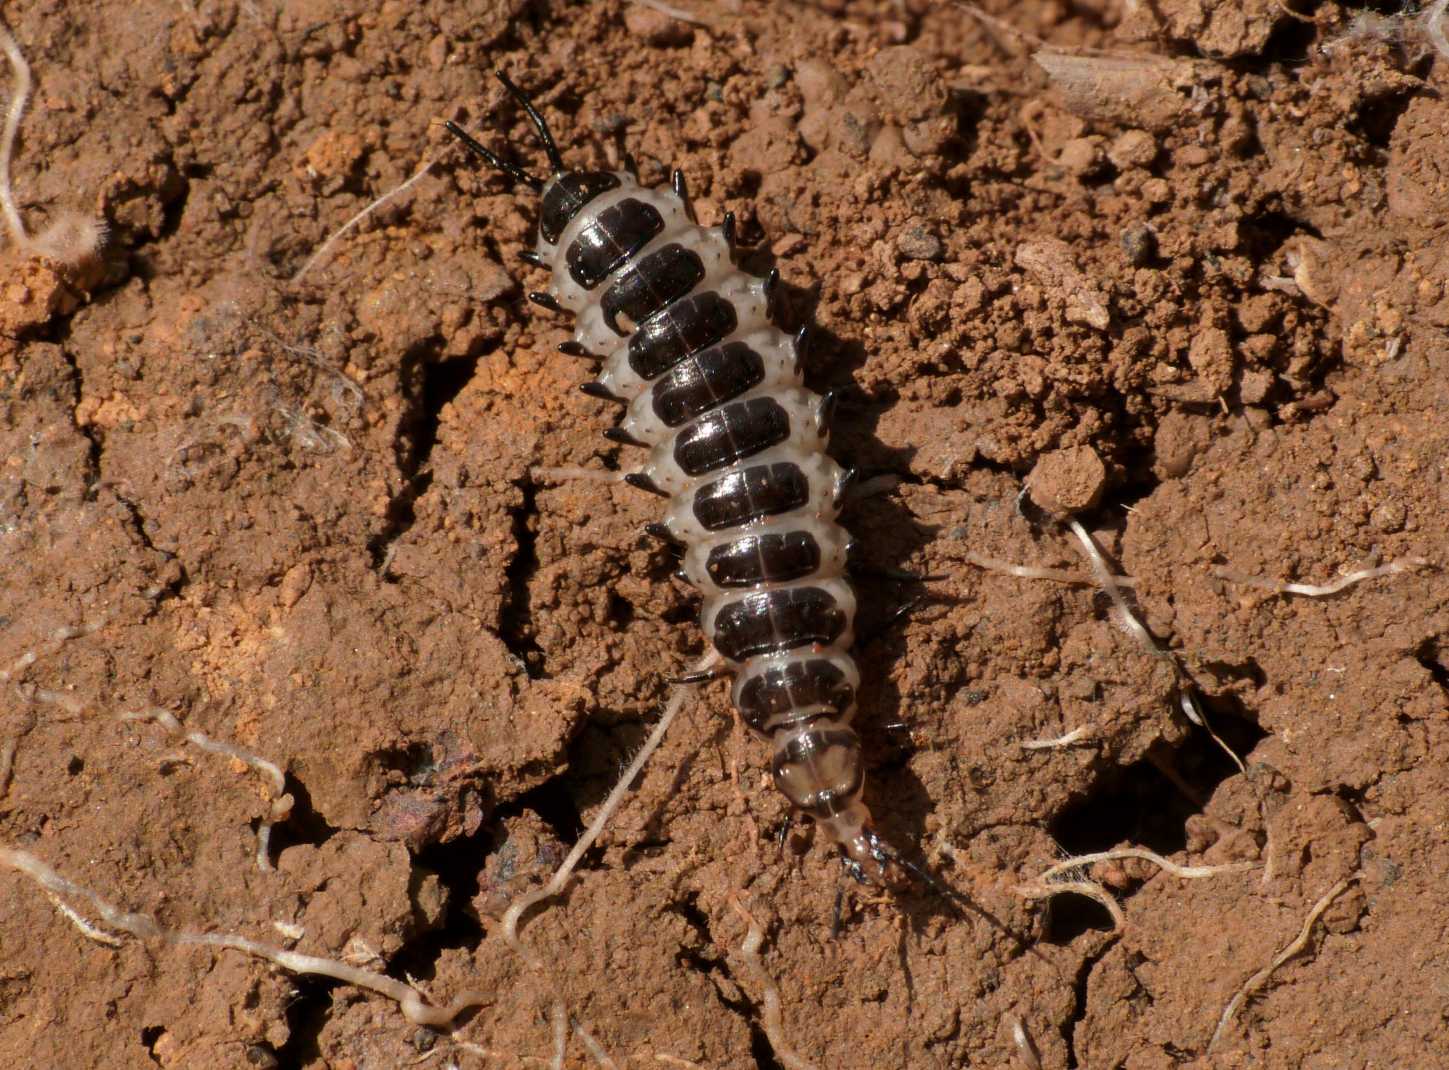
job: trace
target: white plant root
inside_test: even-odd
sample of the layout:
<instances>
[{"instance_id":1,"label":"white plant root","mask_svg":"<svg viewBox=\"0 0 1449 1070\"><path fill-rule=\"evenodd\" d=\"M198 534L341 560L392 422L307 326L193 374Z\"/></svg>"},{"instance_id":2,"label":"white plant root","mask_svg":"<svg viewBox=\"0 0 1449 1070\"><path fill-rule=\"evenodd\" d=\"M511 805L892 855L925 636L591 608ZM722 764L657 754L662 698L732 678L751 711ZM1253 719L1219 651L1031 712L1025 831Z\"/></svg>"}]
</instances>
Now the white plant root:
<instances>
[{"instance_id":1,"label":"white plant root","mask_svg":"<svg viewBox=\"0 0 1449 1070\"><path fill-rule=\"evenodd\" d=\"M256 771L262 778L269 790L270 808L267 818L258 825L256 859L258 867L266 872L274 868L270 859L270 837L273 826L285 820L290 814L295 800L285 789L285 776L278 766L266 759L233 744L215 740L198 730L187 731L180 721L168 711L157 707L121 714L119 720L123 722L147 722L159 724L171 735L176 736L206 752L222 755L239 761Z\"/></svg>"},{"instance_id":2,"label":"white plant root","mask_svg":"<svg viewBox=\"0 0 1449 1070\"><path fill-rule=\"evenodd\" d=\"M1205 866L1182 866L1146 848L1128 847L1068 858L1049 867L1041 873L1037 879L1044 882L1061 873L1102 862L1132 859L1147 861L1175 876L1184 879L1198 879L1231 872L1244 872L1258 867L1260 863L1248 861Z\"/></svg>"},{"instance_id":3,"label":"white plant root","mask_svg":"<svg viewBox=\"0 0 1449 1070\"><path fill-rule=\"evenodd\" d=\"M94 256L105 242L108 230L102 221L73 212L60 212L46 230L32 238L27 231L15 201L10 177L15 142L32 86L31 71L6 23L0 20L0 46L12 70L12 84L3 124L0 128L0 215L14 245L28 253L44 256L62 263L77 264Z\"/></svg>"},{"instance_id":4,"label":"white plant root","mask_svg":"<svg viewBox=\"0 0 1449 1070\"><path fill-rule=\"evenodd\" d=\"M341 226L315 251L289 281L289 285L295 286L315 266L326 258L335 244L349 231L368 216L386 204L399 197L431 171L435 161L429 159L409 178L370 203Z\"/></svg>"},{"instance_id":5,"label":"white plant root","mask_svg":"<svg viewBox=\"0 0 1449 1070\"><path fill-rule=\"evenodd\" d=\"M630 791L632 783L661 743L692 689L682 686L677 688L644 744L634 756L588 827L545 886L521 895L512 902L503 918L502 931L509 946L534 970L547 975L549 967L538 954L522 942L519 932L522 916L536 905L559 894L567 885L574 869L598 837ZM550 1065L555 1070L563 1070L569 1021L567 1006L560 994L554 1003L550 1014L554 1036L554 1057ZM591 1054L606 1068L615 1065L582 1027L575 1022L574 1030ZM691 672L699 672L711 668L719 659L718 652L712 652L692 667Z\"/></svg>"},{"instance_id":6,"label":"white plant root","mask_svg":"<svg viewBox=\"0 0 1449 1070\"><path fill-rule=\"evenodd\" d=\"M1149 653L1170 665L1177 679L1180 708L1189 721L1205 730L1209 736L1229 757L1241 772L1246 773L1246 767L1240 757L1221 739L1207 722L1196 701L1194 685L1181 662L1171 651L1159 645L1156 639L1128 605L1114 576L1108 567L1105 558L1092 537L1078 520L1071 518L1065 522L1082 547L1099 585L1112 601L1120 624Z\"/></svg>"},{"instance_id":7,"label":"white plant root","mask_svg":"<svg viewBox=\"0 0 1449 1070\"><path fill-rule=\"evenodd\" d=\"M1078 894L1094 900L1104 907L1112 918L1115 931L1120 933L1125 927L1125 917L1115 899L1104 886L1085 877L1085 868L1097 863L1129 859L1149 861L1164 871L1182 879L1200 879L1227 873L1247 871L1258 867L1258 862L1240 862L1209 866L1182 866L1146 848L1128 847L1063 859L1050 866L1030 882L1016 887L1015 892L1031 900L1050 898L1063 893ZM1075 874L1075 879L1057 879L1066 874Z\"/></svg>"},{"instance_id":8,"label":"white plant root","mask_svg":"<svg viewBox=\"0 0 1449 1070\"><path fill-rule=\"evenodd\" d=\"M119 942L115 936L103 932L63 902L63 897L87 900L108 927L146 941L158 941L181 945L197 945L236 950L271 962L292 973L328 977L377 993L395 1001L406 1018L414 1024L445 1030L463 1010L490 1002L493 996L475 992L464 993L445 1007L433 1007L415 987L393 978L333 959L299 953L255 941L237 934L163 929L150 914L124 912L92 890L67 879L27 851L0 845L0 865L16 870L41 886L64 913L87 937L113 947Z\"/></svg>"},{"instance_id":9,"label":"white plant root","mask_svg":"<svg viewBox=\"0 0 1449 1070\"><path fill-rule=\"evenodd\" d=\"M1207 1047L1207 1053L1211 1052L1245 1000L1260 988L1278 968L1307 947L1313 928L1320 917L1333 901L1362 875L1357 872L1339 881L1321 898L1311 908L1297 937L1277 954L1270 963L1252 975L1234 995L1223 1011Z\"/></svg>"},{"instance_id":10,"label":"white plant root","mask_svg":"<svg viewBox=\"0 0 1449 1070\"><path fill-rule=\"evenodd\" d=\"M731 906L741 915L749 928L737 954L762 991L763 1027L777 1061L788 1070L816 1070L815 1065L797 1054L786 1040L779 989L764 967L759 953L764 939L764 930L733 892L730 897Z\"/></svg>"},{"instance_id":11,"label":"white plant root","mask_svg":"<svg viewBox=\"0 0 1449 1070\"><path fill-rule=\"evenodd\" d=\"M1430 563L1427 559L1419 557L1405 557L1378 567L1361 569L1345 574L1326 584L1310 584L1278 581L1267 577L1243 575L1222 567L1214 568L1213 576L1240 585L1262 588L1281 594L1291 594L1312 597L1324 597L1334 595L1355 584L1372 579L1428 567Z\"/></svg>"},{"instance_id":12,"label":"white plant root","mask_svg":"<svg viewBox=\"0 0 1449 1070\"><path fill-rule=\"evenodd\" d=\"M1091 575L1060 569L1021 565L974 553L968 553L965 558L967 562L985 570L998 572L1026 579L1042 579L1071 584L1091 585L1098 581ZM1113 576L1114 581L1120 586L1135 586L1135 579L1125 576Z\"/></svg>"},{"instance_id":13,"label":"white plant root","mask_svg":"<svg viewBox=\"0 0 1449 1070\"><path fill-rule=\"evenodd\" d=\"M13 73L12 87L5 115L3 130L0 134L0 209L12 241L19 247L28 247L29 238L15 203L10 181L10 174L14 145L31 87L30 71L15 39L4 22L0 20L0 50L4 51Z\"/></svg>"},{"instance_id":14,"label":"white plant root","mask_svg":"<svg viewBox=\"0 0 1449 1070\"><path fill-rule=\"evenodd\" d=\"M1025 1070L1043 1070L1040 1056L1033 1039L1028 1032L1022 1019L1014 1015L1008 1015L1005 1020L1010 1027L1013 1043L1016 1047L1018 1060Z\"/></svg>"}]
</instances>

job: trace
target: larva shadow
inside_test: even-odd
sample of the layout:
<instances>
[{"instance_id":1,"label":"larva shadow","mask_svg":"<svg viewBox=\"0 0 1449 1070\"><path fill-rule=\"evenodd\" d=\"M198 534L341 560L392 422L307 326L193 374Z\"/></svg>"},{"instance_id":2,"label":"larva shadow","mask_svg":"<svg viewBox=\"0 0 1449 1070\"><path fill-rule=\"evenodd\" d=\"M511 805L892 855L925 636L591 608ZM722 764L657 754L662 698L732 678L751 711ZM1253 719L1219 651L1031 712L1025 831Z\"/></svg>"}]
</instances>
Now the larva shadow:
<instances>
[{"instance_id":1,"label":"larva shadow","mask_svg":"<svg viewBox=\"0 0 1449 1070\"><path fill-rule=\"evenodd\" d=\"M861 704L855 723L862 739L869 774L865 798L878 817L884 837L908 857L918 857L928 815L936 806L925 784L910 770L914 722L908 698L896 685L891 670L908 650L911 623L931 614L933 604L945 597L919 563L941 526L921 523L893 491L900 483L917 481L911 466L916 447L892 448L875 435L876 424L895 402L892 398L872 398L856 387L853 375L870 358L864 342L821 327L816 319L822 291L820 284L800 288L782 280L775 295L783 322L808 326L810 341L804 356L805 383L833 399L830 452L842 466L855 473L854 485L845 498L840 521L851 533L851 574L860 610L853 653L862 664ZM951 907L929 892L901 906L914 924ZM751 269L768 270L774 259L762 251L743 260Z\"/></svg>"}]
</instances>

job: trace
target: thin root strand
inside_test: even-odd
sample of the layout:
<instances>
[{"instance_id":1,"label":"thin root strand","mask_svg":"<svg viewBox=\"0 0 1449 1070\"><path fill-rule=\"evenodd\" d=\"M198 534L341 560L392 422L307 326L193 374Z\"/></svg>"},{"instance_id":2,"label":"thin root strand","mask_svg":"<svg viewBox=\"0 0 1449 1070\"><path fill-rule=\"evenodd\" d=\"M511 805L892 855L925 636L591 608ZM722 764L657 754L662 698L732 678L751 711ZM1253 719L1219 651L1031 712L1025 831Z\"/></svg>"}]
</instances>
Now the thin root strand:
<instances>
[{"instance_id":1,"label":"thin root strand","mask_svg":"<svg viewBox=\"0 0 1449 1070\"><path fill-rule=\"evenodd\" d=\"M655 11L667 17L693 25L708 27L715 25L710 21L662 0L629 0L630 3Z\"/></svg>"},{"instance_id":2,"label":"thin root strand","mask_svg":"<svg viewBox=\"0 0 1449 1070\"><path fill-rule=\"evenodd\" d=\"M1125 916L1116 901L1101 884L1087 880L1035 882L1017 886L1015 892L1030 900L1049 899L1061 894L1077 894L1098 902L1112 918L1114 932L1121 933L1125 928Z\"/></svg>"},{"instance_id":3,"label":"thin root strand","mask_svg":"<svg viewBox=\"0 0 1449 1070\"><path fill-rule=\"evenodd\" d=\"M1213 569L1213 573L1217 578L1240 585L1262 588L1278 594L1291 594L1309 597L1327 597L1338 593L1355 584L1380 577L1428 567L1430 563L1427 559L1418 557L1406 557L1378 567L1361 569L1345 574L1326 584L1310 584L1278 581L1267 577L1238 574L1221 567Z\"/></svg>"},{"instance_id":4,"label":"thin root strand","mask_svg":"<svg viewBox=\"0 0 1449 1070\"><path fill-rule=\"evenodd\" d=\"M1130 859L1136 859L1150 862L1166 872L1183 879L1199 879L1227 873L1251 870L1259 866L1258 862L1243 862L1204 866L1182 866L1146 848L1127 847L1064 859L1042 872L1037 879L1042 882L1046 882L1056 875L1103 862Z\"/></svg>"},{"instance_id":5,"label":"thin root strand","mask_svg":"<svg viewBox=\"0 0 1449 1070\"><path fill-rule=\"evenodd\" d=\"M199 730L188 731L176 717L168 711L157 707L123 714L118 718L123 722L149 722L161 725L169 734L179 737L204 751L225 756L241 762L256 771L266 783L270 800L270 807L267 818L259 824L256 857L258 867L266 872L273 869L270 857L270 837L273 826L287 819L295 803L293 796L285 791L285 775L276 764L236 745L213 739Z\"/></svg>"},{"instance_id":6,"label":"thin root strand","mask_svg":"<svg viewBox=\"0 0 1449 1070\"><path fill-rule=\"evenodd\" d=\"M416 988L396 979L332 959L289 951L234 934L163 929L150 914L124 912L93 891L66 879L26 850L0 846L0 863L34 880L61 906L62 912L90 938L111 945L114 937L104 933L58 901L62 895L88 900L109 927L144 940L236 950L269 961L291 973L327 977L380 994L395 1001L406 1018L415 1025L446 1029L463 1010L489 1002L491 997L475 991L463 994L445 1007L431 1006Z\"/></svg>"},{"instance_id":7,"label":"thin root strand","mask_svg":"<svg viewBox=\"0 0 1449 1070\"><path fill-rule=\"evenodd\" d=\"M967 553L966 562L987 571L992 571L1027 579L1041 579L1070 584L1083 585L1091 585L1098 582L1093 576L1066 570L1017 564L975 553ZM1130 577L1122 576L1113 576L1114 581L1120 586L1134 586L1135 580Z\"/></svg>"},{"instance_id":8,"label":"thin root strand","mask_svg":"<svg viewBox=\"0 0 1449 1070\"><path fill-rule=\"evenodd\" d=\"M1234 995L1223 1011L1206 1050L1211 1052L1245 1000L1260 988L1278 968L1307 947L1313 929L1319 918L1339 895L1361 876L1356 873L1339 881L1321 898L1311 908L1297 937L1277 954L1269 964L1252 975Z\"/></svg>"},{"instance_id":9,"label":"thin root strand","mask_svg":"<svg viewBox=\"0 0 1449 1070\"><path fill-rule=\"evenodd\" d=\"M8 738L0 746L0 802L4 799L8 792L13 772L14 762L19 741L13 738Z\"/></svg>"},{"instance_id":10,"label":"thin root strand","mask_svg":"<svg viewBox=\"0 0 1449 1070\"><path fill-rule=\"evenodd\" d=\"M76 265L96 255L105 242L109 232L104 222L72 212L60 212L46 230L33 237L27 232L15 201L10 177L15 143L32 87L32 76L18 43L4 22L0 19L0 52L4 52L13 72L11 92L0 134L0 215L14 245L28 253L43 256L62 263Z\"/></svg>"},{"instance_id":11,"label":"thin root strand","mask_svg":"<svg viewBox=\"0 0 1449 1070\"><path fill-rule=\"evenodd\" d=\"M519 929L523 915L536 905L559 894L566 886L575 867L597 839L629 793L634 780L660 745L690 691L679 687L671 697L663 713L643 745L623 772L591 823L546 885L518 897L510 905L503 918L502 931L509 946L534 970L547 974L547 965L539 955L521 941ZM568 1030L568 1011L561 995L554 1003L551 1015L554 1033L555 1052L552 1067L562 1070ZM719 655L713 651L693 667L692 673L713 667ZM580 1026L574 1029L587 1049L595 1043Z\"/></svg>"},{"instance_id":12,"label":"thin root strand","mask_svg":"<svg viewBox=\"0 0 1449 1070\"><path fill-rule=\"evenodd\" d=\"M1242 759L1217 734L1207 722L1195 697L1195 688L1181 661L1169 650L1161 646L1128 604L1117 581L1095 541L1078 520L1072 518L1066 522L1087 557L1098 584L1111 600L1119 623L1134 637L1146 652L1170 665L1177 679L1180 708L1189 721L1202 728L1233 762L1241 773L1247 771Z\"/></svg>"},{"instance_id":13,"label":"thin root strand","mask_svg":"<svg viewBox=\"0 0 1449 1070\"><path fill-rule=\"evenodd\" d=\"M340 227L324 242L289 280L289 285L295 286L317 264L324 261L333 247L344 235L368 216L386 204L399 197L431 171L435 161L429 160L408 179L373 201L352 217Z\"/></svg>"},{"instance_id":14,"label":"thin root strand","mask_svg":"<svg viewBox=\"0 0 1449 1070\"><path fill-rule=\"evenodd\" d=\"M746 936L737 953L762 991L763 1028L777 1061L788 1070L816 1070L814 1065L796 1053L786 1040L779 989L764 967L759 953L764 941L764 931L761 925L743 905L733 892L730 898L731 905L745 921L748 927Z\"/></svg>"},{"instance_id":15,"label":"thin root strand","mask_svg":"<svg viewBox=\"0 0 1449 1070\"><path fill-rule=\"evenodd\" d=\"M1214 866L1181 866L1148 849L1129 847L1063 859L1047 868L1033 880L1016 888L1017 893L1031 900L1048 899L1062 893L1078 894L1098 902L1112 918L1115 931L1120 933L1125 927L1125 918L1118 903L1103 885L1086 877L1085 868L1097 863L1128 859L1137 859L1150 862L1166 872L1183 879L1198 879L1257 868L1257 862L1228 863ZM1057 879L1065 874L1076 874L1075 879Z\"/></svg>"}]
</instances>

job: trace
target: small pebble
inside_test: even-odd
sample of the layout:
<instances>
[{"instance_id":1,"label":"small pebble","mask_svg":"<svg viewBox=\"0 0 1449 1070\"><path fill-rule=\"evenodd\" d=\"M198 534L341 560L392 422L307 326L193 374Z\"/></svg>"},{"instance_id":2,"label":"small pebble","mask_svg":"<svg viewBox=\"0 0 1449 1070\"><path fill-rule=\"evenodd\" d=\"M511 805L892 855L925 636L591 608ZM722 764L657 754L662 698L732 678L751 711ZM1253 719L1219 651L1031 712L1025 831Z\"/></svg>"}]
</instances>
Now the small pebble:
<instances>
[{"instance_id":1,"label":"small pebble","mask_svg":"<svg viewBox=\"0 0 1449 1070\"><path fill-rule=\"evenodd\" d=\"M689 44L694 39L694 29L689 23L674 18L655 9L638 4L627 4L624 14L625 26L629 33L648 44L658 46L675 46Z\"/></svg>"},{"instance_id":2,"label":"small pebble","mask_svg":"<svg viewBox=\"0 0 1449 1070\"><path fill-rule=\"evenodd\" d=\"M1147 223L1139 223L1130 227L1122 234L1120 241L1130 263L1135 267L1142 267L1153 261L1157 248L1155 231Z\"/></svg>"},{"instance_id":3,"label":"small pebble","mask_svg":"<svg viewBox=\"0 0 1449 1070\"><path fill-rule=\"evenodd\" d=\"M1152 135L1143 130L1128 130L1116 138L1108 150L1107 155L1112 164L1120 169L1126 169L1130 167L1146 167L1152 165L1158 154L1158 146Z\"/></svg>"},{"instance_id":4,"label":"small pebble","mask_svg":"<svg viewBox=\"0 0 1449 1070\"><path fill-rule=\"evenodd\" d=\"M944 247L939 237L923 224L916 224L907 227L897 238L897 246L902 255L909 259L918 260L939 261L944 254Z\"/></svg>"},{"instance_id":5,"label":"small pebble","mask_svg":"<svg viewBox=\"0 0 1449 1070\"><path fill-rule=\"evenodd\" d=\"M1071 174L1080 177L1088 177L1100 171L1103 159L1100 147L1096 139L1084 137L1071 139L1065 143L1057 157L1057 164Z\"/></svg>"},{"instance_id":6,"label":"small pebble","mask_svg":"<svg viewBox=\"0 0 1449 1070\"><path fill-rule=\"evenodd\" d=\"M1370 520L1376 529L1384 533L1393 533L1402 530L1406 521L1406 511L1403 505L1396 501L1387 501L1376 507L1371 513Z\"/></svg>"},{"instance_id":7,"label":"small pebble","mask_svg":"<svg viewBox=\"0 0 1449 1070\"><path fill-rule=\"evenodd\" d=\"M1267 398L1274 383L1274 376L1271 371L1256 369L1242 372L1239 383L1239 398L1245 405L1261 405Z\"/></svg>"}]
</instances>

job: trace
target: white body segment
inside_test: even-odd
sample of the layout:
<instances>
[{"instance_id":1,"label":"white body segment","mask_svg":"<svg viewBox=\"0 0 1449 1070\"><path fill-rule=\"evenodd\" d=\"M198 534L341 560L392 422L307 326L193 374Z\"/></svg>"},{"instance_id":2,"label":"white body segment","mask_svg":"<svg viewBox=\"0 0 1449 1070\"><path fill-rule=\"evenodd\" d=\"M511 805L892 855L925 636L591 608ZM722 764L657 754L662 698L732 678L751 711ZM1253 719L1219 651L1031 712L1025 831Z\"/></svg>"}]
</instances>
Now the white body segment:
<instances>
[{"instance_id":1,"label":"white body segment","mask_svg":"<svg viewBox=\"0 0 1449 1070\"><path fill-rule=\"evenodd\" d=\"M782 443L752 455L742 462L752 466L780 461L800 462L804 455L823 452L828 435L822 416L823 398L803 388L792 387L784 390L767 390L753 391L738 400L764 396L772 397L787 413L796 436ZM668 495L689 495L700 483L719 478L719 471L714 471L698 476L686 472L680 465L675 455L679 438L689 432L689 424L673 432L654 446L649 458L638 471Z\"/></svg>"},{"instance_id":2,"label":"white body segment","mask_svg":"<svg viewBox=\"0 0 1449 1070\"><path fill-rule=\"evenodd\" d=\"M746 332L737 331L727 337L720 345L738 341L747 345L764 360L764 378L755 391L769 393L785 388L802 386L802 378L793 340L775 327L770 326L763 329ZM672 431L656 413L651 393L642 388L646 385L641 380L639 389L619 426L629 435L652 446L659 442ZM611 388L607 370L600 378L606 388ZM629 396L621 390L612 390L619 396Z\"/></svg>"}]
</instances>

